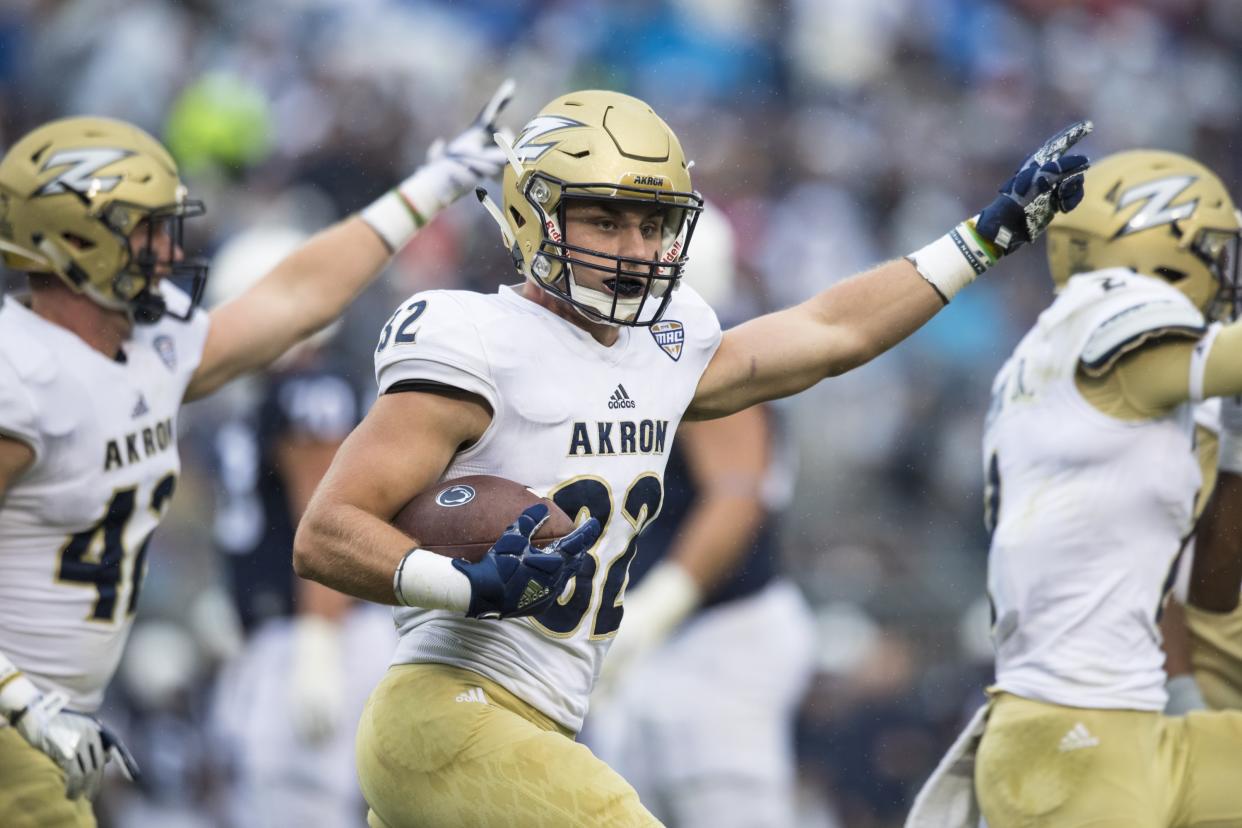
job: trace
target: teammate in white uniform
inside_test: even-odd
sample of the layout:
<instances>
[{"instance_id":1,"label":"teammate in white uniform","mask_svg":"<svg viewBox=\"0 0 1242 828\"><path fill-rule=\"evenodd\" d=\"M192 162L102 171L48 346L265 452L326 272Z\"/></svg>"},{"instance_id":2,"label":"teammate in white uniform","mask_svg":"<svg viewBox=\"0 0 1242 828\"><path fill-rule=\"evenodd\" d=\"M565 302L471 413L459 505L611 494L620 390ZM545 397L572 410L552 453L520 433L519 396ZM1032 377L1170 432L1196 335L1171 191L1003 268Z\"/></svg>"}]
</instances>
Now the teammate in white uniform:
<instances>
[{"instance_id":1,"label":"teammate in white uniform","mask_svg":"<svg viewBox=\"0 0 1242 828\"><path fill-rule=\"evenodd\" d=\"M1194 404L1207 397L1242 393L1242 325L1208 324L1233 312L1240 218L1217 176L1189 158L1165 152L1135 151L1107 157L1088 172L1083 205L1049 227L1049 260L1059 293L998 374L984 439L988 522L993 529L987 585L994 612L996 681L989 707L973 724L982 734L973 778L982 814L991 828L1017 827L1242 825L1237 779L1242 778L1242 713L1162 715L1166 696L1159 620L1192 528L1202 476L1196 454ZM1201 555L1238 559L1235 542L1211 524L1234 503L1210 503L1198 537ZM1190 600L1211 609L1215 590L1237 601L1238 578L1191 591ZM1221 450L1222 480L1242 470L1236 450ZM973 821L913 821L911 825L968 825Z\"/></svg>"},{"instance_id":2,"label":"teammate in white uniform","mask_svg":"<svg viewBox=\"0 0 1242 828\"><path fill-rule=\"evenodd\" d=\"M94 825L90 804L116 740L93 716L125 645L146 568L147 542L174 493L179 465L175 434L181 404L208 394L235 376L264 367L295 343L331 322L382 269L392 252L427 218L503 164L503 156L491 143L492 119L511 91L506 85L474 124L399 188L364 212L313 237L243 295L207 315L196 308L206 267L184 259L180 246L182 221L203 211L201 203L188 199L172 158L154 139L131 125L103 118L69 118L44 125L18 141L0 161L0 249L8 266L31 274L28 303L9 296L0 309L0 715L0 825ZM171 284L185 279L186 293Z\"/></svg>"},{"instance_id":3,"label":"teammate in white uniform","mask_svg":"<svg viewBox=\"0 0 1242 828\"><path fill-rule=\"evenodd\" d=\"M666 453L681 418L717 418L768 399L785 396L868 361L912 332L997 256L1038 234L1056 209L1076 203L1086 158L1060 155L1090 127L1076 124L1040 150L982 214L906 260L889 262L781 313L764 316L721 335L714 313L691 289L677 288L700 205L678 139L645 103L618 93L589 91L568 94L546 106L505 149L509 157L502 209L485 199L526 282L490 296L454 291L418 293L400 306L381 333L375 360L381 397L343 447L309 505L294 543L298 573L363 598L396 605L402 638L392 667L373 695L358 730L359 775L374 825L653 825L630 786L572 738L586 713L588 695L623 612L623 595L635 538L660 511ZM528 544L542 510L529 509L477 564L435 556L388 522L409 499L443 479L475 472L514 478L546 494L582 524L548 551Z\"/></svg>"}]
</instances>

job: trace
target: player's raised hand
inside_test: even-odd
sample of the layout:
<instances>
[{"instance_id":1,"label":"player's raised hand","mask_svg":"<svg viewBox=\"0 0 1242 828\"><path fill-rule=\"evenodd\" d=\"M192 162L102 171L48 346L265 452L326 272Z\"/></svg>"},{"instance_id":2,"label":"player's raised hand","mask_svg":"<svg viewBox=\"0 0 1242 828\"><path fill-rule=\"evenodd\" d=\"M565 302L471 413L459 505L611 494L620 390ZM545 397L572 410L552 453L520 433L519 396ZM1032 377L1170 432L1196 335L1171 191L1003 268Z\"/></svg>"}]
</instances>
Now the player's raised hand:
<instances>
[{"instance_id":1,"label":"player's raised hand","mask_svg":"<svg viewBox=\"0 0 1242 828\"><path fill-rule=\"evenodd\" d=\"M515 83L508 79L503 82L477 116L465 130L450 140L437 139L429 149L426 162L394 189L360 212L360 216L382 239L391 252L396 252L423 226L439 212L465 193L472 190L486 179L497 176L506 164L506 156L493 139L497 132L508 137L509 131L498 129L495 120L514 95Z\"/></svg>"},{"instance_id":2,"label":"player's raised hand","mask_svg":"<svg viewBox=\"0 0 1242 828\"><path fill-rule=\"evenodd\" d=\"M1057 213L1072 210L1081 200L1083 192L1083 174L1089 166L1089 159L1084 155L1065 155L1067 151L1093 130L1093 122L1084 120L1073 123L1051 137L1022 163L1014 175L1001 187L999 196L980 213L975 225L979 235L991 243L998 255L1003 256L1039 236Z\"/></svg>"},{"instance_id":3,"label":"player's raised hand","mask_svg":"<svg viewBox=\"0 0 1242 828\"><path fill-rule=\"evenodd\" d=\"M585 551L594 544L600 533L600 523L592 517L568 534L542 549L532 546L531 539L550 514L546 504L536 504L526 509L506 530L480 561L471 563L463 559L454 559L452 564L470 580L471 596L466 616L480 618L504 618L535 615L547 608L563 590L569 579L577 573Z\"/></svg>"},{"instance_id":4,"label":"player's raised hand","mask_svg":"<svg viewBox=\"0 0 1242 828\"><path fill-rule=\"evenodd\" d=\"M439 139L432 144L428 151L426 164L419 171L410 186L416 185L414 194L416 208L428 216L446 206L487 179L497 176L506 164L506 155L495 142L494 137L498 130L496 119L512 98L516 85L512 79L506 79L467 128L450 140Z\"/></svg>"}]
</instances>

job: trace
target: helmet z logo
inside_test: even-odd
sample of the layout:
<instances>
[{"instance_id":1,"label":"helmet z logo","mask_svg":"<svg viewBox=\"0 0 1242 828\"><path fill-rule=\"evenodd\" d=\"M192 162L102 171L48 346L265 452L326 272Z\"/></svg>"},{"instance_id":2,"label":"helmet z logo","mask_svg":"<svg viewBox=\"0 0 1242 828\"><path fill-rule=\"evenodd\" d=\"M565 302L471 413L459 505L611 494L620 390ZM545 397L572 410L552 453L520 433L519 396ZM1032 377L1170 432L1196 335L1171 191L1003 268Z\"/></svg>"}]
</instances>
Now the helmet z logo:
<instances>
[{"instance_id":1,"label":"helmet z logo","mask_svg":"<svg viewBox=\"0 0 1242 828\"><path fill-rule=\"evenodd\" d=\"M1147 201L1139 210L1117 233L1115 238L1187 218L1193 214L1198 205L1198 199L1170 208L1170 203L1197 180L1190 176L1172 176L1143 184L1126 191L1118 202L1118 211L1142 200Z\"/></svg>"},{"instance_id":2,"label":"helmet z logo","mask_svg":"<svg viewBox=\"0 0 1242 828\"><path fill-rule=\"evenodd\" d=\"M520 161L530 162L538 159L550 149L555 146L555 142L539 143L536 142L553 132L569 128L585 126L580 122L564 116L540 116L527 123L515 141L512 148Z\"/></svg>"},{"instance_id":3,"label":"helmet z logo","mask_svg":"<svg viewBox=\"0 0 1242 828\"><path fill-rule=\"evenodd\" d=\"M99 192L109 192L121 182L121 176L95 177L95 172L135 153L124 149L100 147L61 151L51 156L43 166L41 172L57 167L72 165L43 185L34 193L32 197L49 196L71 191L90 197Z\"/></svg>"}]
</instances>

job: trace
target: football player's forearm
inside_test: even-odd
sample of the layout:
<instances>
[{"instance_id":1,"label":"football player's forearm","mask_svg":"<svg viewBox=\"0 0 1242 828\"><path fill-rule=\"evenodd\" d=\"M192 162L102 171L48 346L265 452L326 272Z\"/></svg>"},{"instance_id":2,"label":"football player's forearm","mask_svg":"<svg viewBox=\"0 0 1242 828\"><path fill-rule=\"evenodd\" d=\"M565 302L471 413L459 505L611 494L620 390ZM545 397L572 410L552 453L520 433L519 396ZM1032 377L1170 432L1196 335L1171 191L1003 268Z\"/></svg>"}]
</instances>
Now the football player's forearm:
<instances>
[{"instance_id":1,"label":"football player's forearm","mask_svg":"<svg viewBox=\"0 0 1242 828\"><path fill-rule=\"evenodd\" d=\"M393 588L394 573L403 558L417 543L392 526L357 507L342 503L326 504L313 499L297 530L294 545L294 569L299 576L319 583L345 594L380 604L395 605L397 601Z\"/></svg>"},{"instance_id":2,"label":"football player's forearm","mask_svg":"<svg viewBox=\"0 0 1242 828\"><path fill-rule=\"evenodd\" d=\"M382 270L388 259L387 249L376 234L358 218L352 218L321 231L287 257L241 296L211 311L211 322L201 361L184 395L187 402L202 398L234 378L265 368L294 346L334 321L348 305Z\"/></svg>"},{"instance_id":3,"label":"football player's forearm","mask_svg":"<svg viewBox=\"0 0 1242 828\"><path fill-rule=\"evenodd\" d=\"M752 544L765 513L761 492L769 464L770 440L767 409L752 407L726 418L683 427L676 436L677 445L683 452L698 495L679 528L669 559L682 567L702 591L708 591L720 583L744 556Z\"/></svg>"},{"instance_id":4,"label":"football player's forearm","mask_svg":"<svg viewBox=\"0 0 1242 828\"><path fill-rule=\"evenodd\" d=\"M1232 612L1238 605L1239 593L1242 588L1242 475L1222 469L1218 477L1215 491L1199 523L1195 537L1195 555L1190 580L1189 603L1200 609L1215 612Z\"/></svg>"},{"instance_id":5,"label":"football player's forearm","mask_svg":"<svg viewBox=\"0 0 1242 828\"><path fill-rule=\"evenodd\" d=\"M762 505L754 497L726 496L708 497L699 501L684 520L669 558L683 568L703 592L708 592L723 581L745 555L750 546L761 523L764 512Z\"/></svg>"},{"instance_id":6,"label":"football player's forearm","mask_svg":"<svg viewBox=\"0 0 1242 828\"><path fill-rule=\"evenodd\" d=\"M894 260L838 283L797 306L756 318L726 332L718 351L705 372L685 418L691 422L724 417L757 404L794 395L829 377L837 376L867 362L897 344L933 316L944 305L935 290L905 260Z\"/></svg>"},{"instance_id":7,"label":"football player's forearm","mask_svg":"<svg viewBox=\"0 0 1242 828\"><path fill-rule=\"evenodd\" d=\"M350 303L382 272L390 257L388 249L375 231L358 217L351 217L318 233L280 263L263 281L264 286L273 288L277 295L288 296L290 313L286 314L281 330L272 332L272 338L281 337L283 341L276 344L278 354L336 320Z\"/></svg>"},{"instance_id":8,"label":"football player's forearm","mask_svg":"<svg viewBox=\"0 0 1242 828\"><path fill-rule=\"evenodd\" d=\"M819 348L811 357L825 376L837 376L866 363L898 344L933 317L945 305L938 293L907 260L893 260L837 284L813 297L804 306L823 330L837 332L835 336L818 338Z\"/></svg>"}]
</instances>

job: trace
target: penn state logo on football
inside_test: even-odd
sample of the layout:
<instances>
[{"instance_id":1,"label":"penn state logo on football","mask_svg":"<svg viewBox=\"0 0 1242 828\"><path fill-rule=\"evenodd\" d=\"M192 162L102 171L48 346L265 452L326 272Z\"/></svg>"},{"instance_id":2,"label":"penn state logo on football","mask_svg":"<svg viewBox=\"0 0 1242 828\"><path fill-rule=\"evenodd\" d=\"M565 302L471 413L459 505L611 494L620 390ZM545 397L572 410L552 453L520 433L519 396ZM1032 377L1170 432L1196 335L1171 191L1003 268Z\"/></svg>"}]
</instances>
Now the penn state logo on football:
<instances>
[{"instance_id":1,"label":"penn state logo on football","mask_svg":"<svg viewBox=\"0 0 1242 828\"><path fill-rule=\"evenodd\" d=\"M651 333L656 342L667 355L675 361L679 360L684 346L685 332L684 327L680 321L672 320L662 320L650 326Z\"/></svg>"},{"instance_id":2,"label":"penn state logo on football","mask_svg":"<svg viewBox=\"0 0 1242 828\"><path fill-rule=\"evenodd\" d=\"M472 501L477 496L474 488L468 485L462 485L458 484L447 488L439 493L436 498L436 504L446 507L454 507L461 506Z\"/></svg>"}]
</instances>

